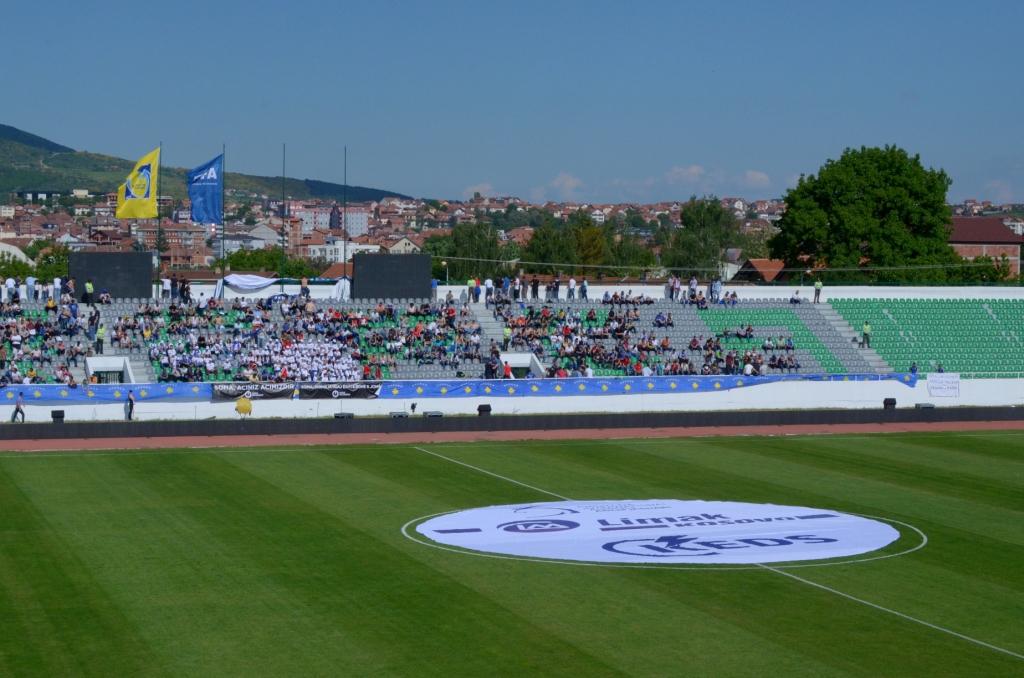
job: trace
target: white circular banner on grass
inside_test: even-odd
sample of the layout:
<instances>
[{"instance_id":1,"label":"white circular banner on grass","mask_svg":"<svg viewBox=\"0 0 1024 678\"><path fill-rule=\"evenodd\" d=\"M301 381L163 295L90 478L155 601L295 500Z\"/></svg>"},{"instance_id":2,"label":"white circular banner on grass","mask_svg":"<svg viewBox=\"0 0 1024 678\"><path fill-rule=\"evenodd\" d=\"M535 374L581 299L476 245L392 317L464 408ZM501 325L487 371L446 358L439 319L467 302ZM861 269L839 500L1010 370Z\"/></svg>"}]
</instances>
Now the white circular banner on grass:
<instances>
[{"instance_id":1,"label":"white circular banner on grass","mask_svg":"<svg viewBox=\"0 0 1024 678\"><path fill-rule=\"evenodd\" d=\"M829 559L862 554L885 547L899 538L899 532L884 522L835 511L804 507L718 501L644 500L614 501L564 501L474 508L434 517L416 526L417 532L437 543L491 554L585 562L630 563L754 564Z\"/></svg>"}]
</instances>

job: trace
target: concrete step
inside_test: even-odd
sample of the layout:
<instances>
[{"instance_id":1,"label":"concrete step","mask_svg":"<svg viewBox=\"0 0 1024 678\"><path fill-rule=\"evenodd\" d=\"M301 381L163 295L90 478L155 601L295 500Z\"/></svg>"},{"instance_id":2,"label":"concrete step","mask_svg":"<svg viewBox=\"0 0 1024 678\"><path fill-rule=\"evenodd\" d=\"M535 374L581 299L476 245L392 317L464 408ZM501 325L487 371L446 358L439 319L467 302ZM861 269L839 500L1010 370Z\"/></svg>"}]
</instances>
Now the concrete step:
<instances>
[{"instance_id":1,"label":"concrete step","mask_svg":"<svg viewBox=\"0 0 1024 678\"><path fill-rule=\"evenodd\" d=\"M827 302L812 305L818 312L835 330L840 336L843 341L853 344L860 339L860 333L856 330ZM858 349L859 358L864 362L858 368L865 364L871 372L882 374L892 372L891 368L878 354L871 349Z\"/></svg>"}]
</instances>

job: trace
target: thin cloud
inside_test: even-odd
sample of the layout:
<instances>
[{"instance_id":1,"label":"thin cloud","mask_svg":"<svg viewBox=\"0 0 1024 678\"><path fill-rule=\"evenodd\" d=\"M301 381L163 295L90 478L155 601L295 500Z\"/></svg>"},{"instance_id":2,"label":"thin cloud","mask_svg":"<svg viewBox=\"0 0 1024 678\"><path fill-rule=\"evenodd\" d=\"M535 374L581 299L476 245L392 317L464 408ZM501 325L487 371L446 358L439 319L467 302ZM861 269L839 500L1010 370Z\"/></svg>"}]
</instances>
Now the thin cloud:
<instances>
[{"instance_id":1,"label":"thin cloud","mask_svg":"<svg viewBox=\"0 0 1024 678\"><path fill-rule=\"evenodd\" d=\"M467 199L472 198L477 193L483 196L490 196L494 194L494 188L492 184L485 182L469 186L463 189L463 196Z\"/></svg>"},{"instance_id":2,"label":"thin cloud","mask_svg":"<svg viewBox=\"0 0 1024 678\"><path fill-rule=\"evenodd\" d=\"M765 188L771 186L771 179L767 173L757 170L748 170L743 173L742 183L745 187L752 188Z\"/></svg>"},{"instance_id":3,"label":"thin cloud","mask_svg":"<svg viewBox=\"0 0 1024 678\"><path fill-rule=\"evenodd\" d=\"M585 184L581 179L567 172L561 172L548 184L559 196L562 200L571 201L575 201L578 197L578 191Z\"/></svg>"},{"instance_id":4,"label":"thin cloud","mask_svg":"<svg viewBox=\"0 0 1024 678\"><path fill-rule=\"evenodd\" d=\"M985 187L994 202L1009 203L1014 202L1014 192L1010 184L1006 180L995 179L986 183Z\"/></svg>"},{"instance_id":5,"label":"thin cloud","mask_svg":"<svg viewBox=\"0 0 1024 678\"><path fill-rule=\"evenodd\" d=\"M684 166L672 166L665 174L664 180L667 185L688 185L696 183L702 180L707 174L706 170L702 165L695 164Z\"/></svg>"}]
</instances>

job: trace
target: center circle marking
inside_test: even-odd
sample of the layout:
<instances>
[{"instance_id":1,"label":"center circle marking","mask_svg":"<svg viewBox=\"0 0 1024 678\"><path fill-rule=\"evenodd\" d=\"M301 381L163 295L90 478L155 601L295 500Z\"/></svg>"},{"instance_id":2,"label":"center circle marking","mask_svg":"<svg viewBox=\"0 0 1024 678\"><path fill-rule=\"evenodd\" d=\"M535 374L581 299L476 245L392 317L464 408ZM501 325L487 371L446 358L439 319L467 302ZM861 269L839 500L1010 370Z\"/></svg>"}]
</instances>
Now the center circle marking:
<instances>
[{"instance_id":1,"label":"center circle marking","mask_svg":"<svg viewBox=\"0 0 1024 678\"><path fill-rule=\"evenodd\" d=\"M408 538L433 546L485 556L584 564L637 565L754 565L829 560L861 555L882 549L900 538L900 531L881 519L818 508L753 503L670 499L666 500L562 501L473 508L411 521L402 530ZM922 543L910 550L921 548L928 540L922 532L908 525L922 537ZM413 523L417 536L408 532Z\"/></svg>"}]
</instances>

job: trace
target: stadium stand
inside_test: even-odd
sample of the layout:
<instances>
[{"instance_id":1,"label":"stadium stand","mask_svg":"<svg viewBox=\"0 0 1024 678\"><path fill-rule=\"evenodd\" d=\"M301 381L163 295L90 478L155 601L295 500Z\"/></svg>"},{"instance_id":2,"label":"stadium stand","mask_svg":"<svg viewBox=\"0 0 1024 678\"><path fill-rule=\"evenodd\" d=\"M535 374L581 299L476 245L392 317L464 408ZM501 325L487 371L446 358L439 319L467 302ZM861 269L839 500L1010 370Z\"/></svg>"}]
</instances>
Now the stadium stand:
<instances>
[{"instance_id":1,"label":"stadium stand","mask_svg":"<svg viewBox=\"0 0 1024 678\"><path fill-rule=\"evenodd\" d=\"M86 317L76 318L73 314L77 308L54 304L49 310L42 304L34 304L32 308L23 308L19 302L9 302L0 306L2 321L0 328L0 383L79 383L85 375L81 365L90 351L86 334L88 326Z\"/></svg>"},{"instance_id":2,"label":"stadium stand","mask_svg":"<svg viewBox=\"0 0 1024 678\"><path fill-rule=\"evenodd\" d=\"M822 304L792 304L780 299L744 299L735 303L700 306L667 299L638 298L510 302L487 306L455 300L393 299L353 302L314 301L279 295L268 300L238 299L207 307L141 299L117 299L93 307L62 298L59 304L41 301L5 302L0 307L0 381L73 384L87 381L84 357L97 354L96 332L105 333L103 356L124 356L137 382L174 381L409 379L473 378L502 374L495 362L502 352L535 354L548 376L743 372L744 362L752 362L761 372L862 373L909 370L913 363L921 373L943 370L983 376L1006 376L1024 372L1024 301L1001 299L838 298ZM873 328L870 348L860 345L860 328L867 319Z\"/></svg>"},{"instance_id":3,"label":"stadium stand","mask_svg":"<svg viewBox=\"0 0 1024 678\"><path fill-rule=\"evenodd\" d=\"M646 366L653 373L675 373L680 363L686 373L703 373L707 364L710 372L734 371L732 353L742 369L746 355L768 366L773 354L792 355L799 367L769 368L766 372L791 371L838 373L874 371L857 348L821 311L818 304L792 304L777 300L752 300L728 304L713 304L702 310L697 305L662 299L610 304L599 301L522 302L497 309L494 314L511 330L509 349L534 352L551 372L593 369L595 376L636 374ZM752 337L737 336L737 330L753 329ZM691 344L695 338L702 350L693 352ZM790 341L794 350L782 349ZM664 324L671 313L672 326ZM704 348L712 348L712 355L708 355Z\"/></svg>"},{"instance_id":4,"label":"stadium stand","mask_svg":"<svg viewBox=\"0 0 1024 678\"><path fill-rule=\"evenodd\" d=\"M831 306L859 333L865 321L871 324L871 347L896 370L908 370L915 362L921 374L942 370L953 372L1011 376L1024 370L1024 301L1004 299L852 299L831 299Z\"/></svg>"},{"instance_id":5,"label":"stadium stand","mask_svg":"<svg viewBox=\"0 0 1024 678\"><path fill-rule=\"evenodd\" d=\"M394 378L450 378L481 361L479 326L469 306L408 299L382 299L377 301L320 303L297 298L277 297L270 301L235 300L222 307L199 308L174 304L134 303L139 300L118 301L107 307L114 318L114 334L127 333L127 339L112 347L115 354L124 354L132 361L133 370L160 381L261 381L291 379L318 381ZM147 363L139 364L133 354L140 333Z\"/></svg>"}]
</instances>

